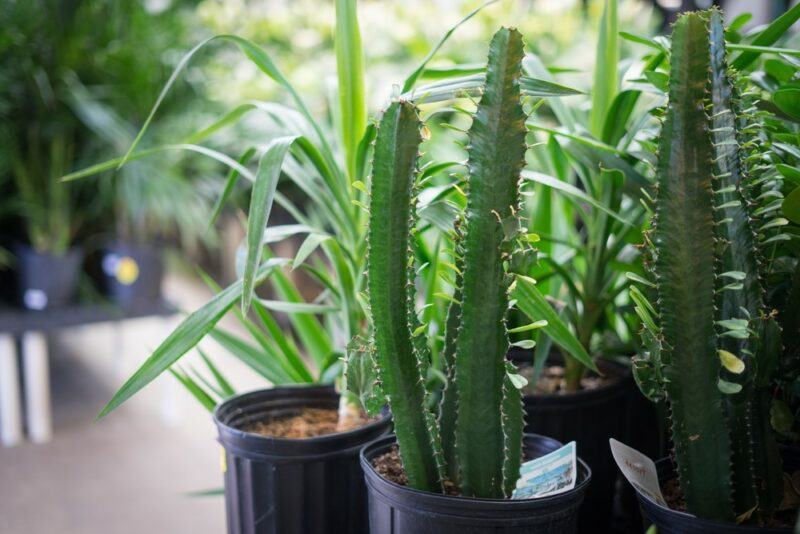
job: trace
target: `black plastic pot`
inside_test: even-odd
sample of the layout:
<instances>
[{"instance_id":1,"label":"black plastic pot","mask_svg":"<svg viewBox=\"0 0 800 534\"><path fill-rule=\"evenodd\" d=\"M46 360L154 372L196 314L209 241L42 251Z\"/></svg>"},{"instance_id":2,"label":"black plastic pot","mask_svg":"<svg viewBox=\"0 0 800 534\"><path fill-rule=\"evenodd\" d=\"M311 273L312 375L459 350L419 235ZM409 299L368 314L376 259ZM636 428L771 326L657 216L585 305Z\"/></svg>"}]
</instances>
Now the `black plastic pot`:
<instances>
[{"instance_id":1,"label":"black plastic pot","mask_svg":"<svg viewBox=\"0 0 800 534\"><path fill-rule=\"evenodd\" d=\"M366 446L361 453L361 464L364 472L369 494L370 534L562 534L575 533L577 525L577 514L592 476L590 468L579 458L579 480L574 489L558 495L538 499L512 500L464 498L415 490L387 480L377 473L372 465L372 460L377 456L388 451L396 442L394 435L384 437ZM530 458L541 456L560 447L561 443L553 439L526 433L524 440L524 453Z\"/></svg>"},{"instance_id":2,"label":"black plastic pot","mask_svg":"<svg viewBox=\"0 0 800 534\"><path fill-rule=\"evenodd\" d=\"M147 245L137 245L119 242L108 245L103 249L100 260L101 267L102 285L104 292L108 297L124 307L133 308L157 302L161 297L161 287L164 270L163 262L160 250Z\"/></svg>"},{"instance_id":3,"label":"black plastic pot","mask_svg":"<svg viewBox=\"0 0 800 534\"><path fill-rule=\"evenodd\" d=\"M576 441L578 454L592 469L592 485L588 488L585 501L581 509L579 523L581 532L607 532L611 527L615 489L618 472L608 447L609 437L626 442L631 393L635 386L630 370L625 366L601 359L597 364L602 372L619 378L611 384L595 389L566 394L525 395L523 399L526 415L526 426L525 431L549 436L563 442ZM518 362L521 355L513 353L509 356ZM532 357L528 351L527 361L532 362Z\"/></svg>"},{"instance_id":4,"label":"black plastic pot","mask_svg":"<svg viewBox=\"0 0 800 534\"><path fill-rule=\"evenodd\" d=\"M651 500L637 491L637 495L644 519L644 523L648 527L652 524L656 525L658 534L745 534L749 533L770 534L783 534L792 532L792 527L778 528L770 528L717 522L698 518L689 514L664 507ZM676 477L675 466L670 458L665 458L655 462L660 484L663 488L664 483ZM782 451L785 469L792 472L800 467L797 455L790 455Z\"/></svg>"},{"instance_id":5,"label":"black plastic pot","mask_svg":"<svg viewBox=\"0 0 800 534\"><path fill-rule=\"evenodd\" d=\"M82 252L80 248L76 247L70 249L63 255L55 255L39 252L27 245L19 244L15 246L17 287L19 303L25 308L33 310L40 310L60 307L71 303L74 298L81 269L82 257Z\"/></svg>"},{"instance_id":6,"label":"black plastic pot","mask_svg":"<svg viewBox=\"0 0 800 534\"><path fill-rule=\"evenodd\" d=\"M225 493L228 534L361 534L367 531L367 500L363 477L358 461L359 450L365 444L389 432L392 419L387 415L375 422L351 431L305 439L272 438L245 432L240 429L255 421L292 414L306 407L338 408L338 396L332 387L324 386L292 386L257 391L236 396L219 405L213 414L221 443L225 450Z\"/></svg>"}]
</instances>

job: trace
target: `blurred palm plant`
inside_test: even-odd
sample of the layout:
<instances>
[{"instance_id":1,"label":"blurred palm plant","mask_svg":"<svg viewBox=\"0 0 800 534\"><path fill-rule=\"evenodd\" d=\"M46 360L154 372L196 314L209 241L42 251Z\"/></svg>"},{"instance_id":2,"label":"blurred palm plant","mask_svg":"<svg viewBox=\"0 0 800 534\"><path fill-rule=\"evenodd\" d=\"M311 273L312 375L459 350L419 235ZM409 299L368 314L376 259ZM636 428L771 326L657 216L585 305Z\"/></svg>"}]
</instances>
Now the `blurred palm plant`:
<instances>
[{"instance_id":1,"label":"blurred palm plant","mask_svg":"<svg viewBox=\"0 0 800 534\"><path fill-rule=\"evenodd\" d=\"M181 162L174 157L130 166L125 171L127 180L104 183L100 194L85 184L60 185L56 179L73 169L77 162L96 159L130 144L136 130L113 110L133 119L146 112L150 104L145 95L155 90L169 61L171 46L185 38L190 26L185 5L177 1L156 14L136 0L107 3L81 1L39 0L7 3L0 10L5 38L0 41L5 60L0 67L0 153L0 180L6 180L11 214L24 219L29 241L40 251L64 252L79 231L84 235L109 229L109 221L116 221L118 235L146 240L177 229L186 246L204 233L197 230L211 203L195 193L205 187L176 171ZM169 101L173 112L187 118L184 98ZM186 199L184 211L171 209L176 198ZM167 126L174 130L177 121Z\"/></svg>"}]
</instances>

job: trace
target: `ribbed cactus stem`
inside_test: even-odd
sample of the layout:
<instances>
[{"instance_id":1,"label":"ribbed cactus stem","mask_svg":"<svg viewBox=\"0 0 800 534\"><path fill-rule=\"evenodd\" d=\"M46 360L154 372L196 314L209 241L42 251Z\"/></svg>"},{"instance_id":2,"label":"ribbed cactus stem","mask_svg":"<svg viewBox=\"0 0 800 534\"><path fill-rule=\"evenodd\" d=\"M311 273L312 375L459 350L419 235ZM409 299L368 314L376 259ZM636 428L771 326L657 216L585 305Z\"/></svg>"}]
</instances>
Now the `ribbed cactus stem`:
<instances>
[{"instance_id":1,"label":"ribbed cactus stem","mask_svg":"<svg viewBox=\"0 0 800 534\"><path fill-rule=\"evenodd\" d=\"M671 412L672 433L680 483L690 512L705 518L729 521L734 519L731 495L731 447L722 394L717 386L721 365L717 353L715 320L716 260L717 241L715 237L714 148L708 133L709 122L704 111L709 99L709 80L710 66L708 20L703 14L691 13L681 16L675 23L673 33L669 101L660 140L653 242L657 251L654 267L658 289L658 302L663 340L661 358Z\"/></svg>"},{"instance_id":2,"label":"ribbed cactus stem","mask_svg":"<svg viewBox=\"0 0 800 534\"><path fill-rule=\"evenodd\" d=\"M373 318L378 376L392 410L401 458L411 487L431 491L441 490L440 475L425 402L426 396L419 355L413 339L411 321L414 316L413 265L410 251L414 211L413 192L421 133L421 124L414 106L407 102L393 102L385 112L381 120L375 143L371 189L370 220L368 238L369 253L368 270L370 304Z\"/></svg>"},{"instance_id":3,"label":"ribbed cactus stem","mask_svg":"<svg viewBox=\"0 0 800 534\"><path fill-rule=\"evenodd\" d=\"M516 30L503 28L491 40L484 91L469 131L469 193L466 211L466 225L463 243L463 274L461 320L456 342L455 376L458 393L458 408L455 445L462 493L466 496L497 498L504 497L504 472L506 449L504 426L511 425L521 426L521 413L505 413L514 420L505 422L502 409L506 376L505 357L509 345L505 322L508 305L508 277L503 263L510 258L513 236L505 235L516 217L518 202L518 185L525 152L525 115L522 108L519 81L524 54L521 34Z\"/></svg>"}]
</instances>

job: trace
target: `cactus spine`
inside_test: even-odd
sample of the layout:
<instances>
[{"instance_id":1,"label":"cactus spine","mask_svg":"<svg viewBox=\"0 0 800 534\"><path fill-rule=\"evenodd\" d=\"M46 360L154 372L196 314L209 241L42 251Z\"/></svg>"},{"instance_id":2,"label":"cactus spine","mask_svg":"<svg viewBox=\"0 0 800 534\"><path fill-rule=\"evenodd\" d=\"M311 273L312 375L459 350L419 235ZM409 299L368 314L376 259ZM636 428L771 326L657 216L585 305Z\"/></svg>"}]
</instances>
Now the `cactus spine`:
<instances>
[{"instance_id":1,"label":"cactus spine","mask_svg":"<svg viewBox=\"0 0 800 534\"><path fill-rule=\"evenodd\" d=\"M506 271L514 251L518 229L518 186L525 153L525 115L522 108L519 81L524 53L521 34L514 29L499 29L491 41L484 89L470 130L468 200L463 235L455 228L457 259L463 273L458 276L454 303L448 314L444 359L449 380L439 411L438 427L427 405L422 372L429 362L424 343L416 341L412 258L409 247L414 229L414 184L420 125L415 109L407 102L393 102L382 117L376 140L371 189L368 278L379 379L393 412L400 453L411 487L432 491L438 490L444 477L459 485L463 495L497 499L511 494L519 473L523 422L520 395L507 376L505 356L509 346L505 322L508 305L509 275Z\"/></svg>"},{"instance_id":2,"label":"cactus spine","mask_svg":"<svg viewBox=\"0 0 800 534\"><path fill-rule=\"evenodd\" d=\"M744 167L740 149L734 90L726 64L722 17L716 9L705 12L685 14L678 19L673 31L669 102L660 140L652 252L657 298L656 310L660 324L654 335L657 347L647 374L659 381L671 408L672 434L680 484L690 512L704 518L727 521L752 513L758 506L767 513L773 506L775 483L781 476L774 443L761 418L759 398L764 381L759 379L772 350L769 340L772 320L765 307L751 207L743 193ZM645 337L653 347L653 331ZM642 374L644 367L636 365L636 372Z\"/></svg>"}]
</instances>

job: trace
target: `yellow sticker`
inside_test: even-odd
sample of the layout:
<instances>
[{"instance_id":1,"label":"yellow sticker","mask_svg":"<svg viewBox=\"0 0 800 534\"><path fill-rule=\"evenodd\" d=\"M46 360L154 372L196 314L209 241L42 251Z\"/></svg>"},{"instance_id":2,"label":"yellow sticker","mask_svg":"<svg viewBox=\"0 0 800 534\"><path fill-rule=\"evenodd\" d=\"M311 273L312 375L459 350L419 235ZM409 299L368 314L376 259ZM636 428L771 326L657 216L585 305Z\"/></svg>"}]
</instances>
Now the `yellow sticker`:
<instances>
[{"instance_id":1,"label":"yellow sticker","mask_svg":"<svg viewBox=\"0 0 800 534\"><path fill-rule=\"evenodd\" d=\"M122 285L131 285L139 278L139 268L137 262L132 258L124 255L118 262L116 273L116 278Z\"/></svg>"},{"instance_id":2,"label":"yellow sticker","mask_svg":"<svg viewBox=\"0 0 800 534\"><path fill-rule=\"evenodd\" d=\"M227 465L225 449L221 447L220 452L220 465L221 471L224 475L225 474L227 470Z\"/></svg>"}]
</instances>

